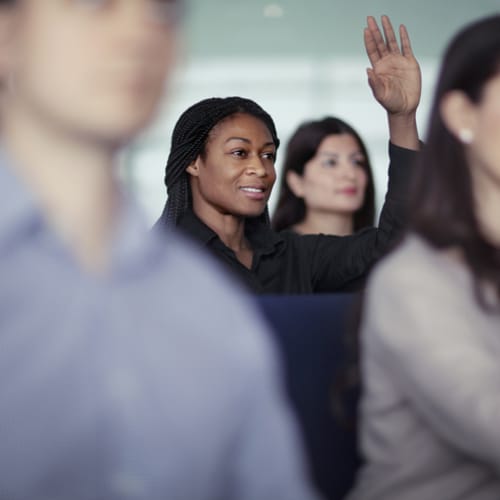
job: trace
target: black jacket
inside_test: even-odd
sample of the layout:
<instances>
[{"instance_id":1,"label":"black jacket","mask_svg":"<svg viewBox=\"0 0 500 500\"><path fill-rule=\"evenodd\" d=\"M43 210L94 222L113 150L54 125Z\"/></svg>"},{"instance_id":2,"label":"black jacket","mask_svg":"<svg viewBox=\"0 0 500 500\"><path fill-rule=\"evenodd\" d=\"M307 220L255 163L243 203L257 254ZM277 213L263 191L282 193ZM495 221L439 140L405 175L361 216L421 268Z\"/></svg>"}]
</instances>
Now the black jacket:
<instances>
[{"instance_id":1,"label":"black jacket","mask_svg":"<svg viewBox=\"0 0 500 500\"><path fill-rule=\"evenodd\" d=\"M368 272L372 266L385 252L401 231L405 218L405 211L409 181L416 152L389 144L390 164L389 169L389 185L378 228L367 228L348 236L318 235L298 235L290 231L276 232L264 223L247 232L247 237L251 244L254 252L251 270L238 261L233 251L224 245L217 235L192 212L185 213L178 222L178 227L210 250L255 293L271 293L290 294L319 292L352 291L361 287Z\"/></svg>"}]
</instances>

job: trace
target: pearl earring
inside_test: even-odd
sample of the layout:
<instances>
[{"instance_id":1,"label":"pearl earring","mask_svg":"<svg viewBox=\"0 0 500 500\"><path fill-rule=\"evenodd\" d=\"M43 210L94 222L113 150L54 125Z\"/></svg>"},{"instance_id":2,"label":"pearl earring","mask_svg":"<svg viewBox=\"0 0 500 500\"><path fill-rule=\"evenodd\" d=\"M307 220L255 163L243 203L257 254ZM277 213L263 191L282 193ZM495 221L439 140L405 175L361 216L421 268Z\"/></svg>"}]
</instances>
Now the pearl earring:
<instances>
[{"instance_id":1,"label":"pearl earring","mask_svg":"<svg viewBox=\"0 0 500 500\"><path fill-rule=\"evenodd\" d=\"M458 135L460 141L465 144L471 144L474 138L474 134L472 130L467 128L459 130Z\"/></svg>"}]
</instances>

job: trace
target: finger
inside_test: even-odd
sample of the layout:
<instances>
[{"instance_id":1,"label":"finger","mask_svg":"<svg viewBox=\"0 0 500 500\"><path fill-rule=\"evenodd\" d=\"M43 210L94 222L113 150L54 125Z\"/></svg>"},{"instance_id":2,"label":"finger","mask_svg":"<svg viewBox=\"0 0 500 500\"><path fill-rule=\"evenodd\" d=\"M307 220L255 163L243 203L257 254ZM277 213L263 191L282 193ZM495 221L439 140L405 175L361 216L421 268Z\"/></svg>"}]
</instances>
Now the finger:
<instances>
[{"instance_id":1,"label":"finger","mask_svg":"<svg viewBox=\"0 0 500 500\"><path fill-rule=\"evenodd\" d=\"M411 45L409 35L405 26L401 25L399 29L400 37L401 42L402 52L405 57L414 57L414 56Z\"/></svg>"},{"instance_id":2,"label":"finger","mask_svg":"<svg viewBox=\"0 0 500 500\"><path fill-rule=\"evenodd\" d=\"M388 16L384 15L382 17L382 24L385 37L388 46L391 53L395 53L400 54L400 50L392 25Z\"/></svg>"},{"instance_id":3,"label":"finger","mask_svg":"<svg viewBox=\"0 0 500 500\"><path fill-rule=\"evenodd\" d=\"M389 53L385 42L379 29L377 22L373 16L368 16L367 20L367 24L368 24L367 28L371 33L376 45L377 50L380 57L383 57Z\"/></svg>"},{"instance_id":4,"label":"finger","mask_svg":"<svg viewBox=\"0 0 500 500\"><path fill-rule=\"evenodd\" d=\"M366 52L371 63L373 67L376 62L380 60L380 56L378 52L376 44L371 31L367 27L364 30L364 41Z\"/></svg>"}]
</instances>

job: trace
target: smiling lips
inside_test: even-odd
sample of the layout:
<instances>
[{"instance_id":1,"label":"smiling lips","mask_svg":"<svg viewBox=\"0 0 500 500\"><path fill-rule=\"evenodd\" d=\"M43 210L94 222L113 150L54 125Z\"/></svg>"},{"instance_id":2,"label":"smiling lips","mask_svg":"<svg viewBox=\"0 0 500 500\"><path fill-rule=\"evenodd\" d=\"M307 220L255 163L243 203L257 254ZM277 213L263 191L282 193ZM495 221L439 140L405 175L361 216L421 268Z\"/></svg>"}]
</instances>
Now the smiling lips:
<instances>
[{"instance_id":1,"label":"smiling lips","mask_svg":"<svg viewBox=\"0 0 500 500\"><path fill-rule=\"evenodd\" d=\"M239 188L239 189L244 192L244 193L248 198L259 201L265 199L266 193L266 188L262 186L259 187L255 186L243 186Z\"/></svg>"},{"instance_id":2,"label":"smiling lips","mask_svg":"<svg viewBox=\"0 0 500 500\"><path fill-rule=\"evenodd\" d=\"M348 187L350 188L346 188L339 190L339 193L342 194L351 196L356 195L358 190L357 189L356 187Z\"/></svg>"}]
</instances>

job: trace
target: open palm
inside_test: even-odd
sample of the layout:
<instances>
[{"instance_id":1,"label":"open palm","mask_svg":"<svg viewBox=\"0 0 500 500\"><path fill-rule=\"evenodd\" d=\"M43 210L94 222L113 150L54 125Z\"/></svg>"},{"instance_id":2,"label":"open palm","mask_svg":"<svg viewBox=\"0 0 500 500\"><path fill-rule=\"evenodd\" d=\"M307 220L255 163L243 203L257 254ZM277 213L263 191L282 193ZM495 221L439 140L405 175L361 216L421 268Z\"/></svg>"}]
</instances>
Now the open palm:
<instances>
[{"instance_id":1,"label":"open palm","mask_svg":"<svg viewBox=\"0 0 500 500\"><path fill-rule=\"evenodd\" d=\"M419 64L413 54L408 34L404 24L400 28L401 49L398 45L391 22L387 16L382 16L382 23L385 39L382 35L374 18L369 15L368 24L364 31L364 37L365 47L372 67L367 69L369 84L376 99L390 114L403 114L415 111L419 103L421 92L421 76Z\"/></svg>"}]
</instances>

